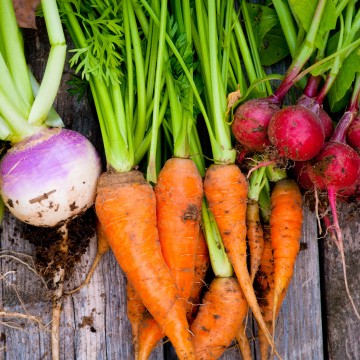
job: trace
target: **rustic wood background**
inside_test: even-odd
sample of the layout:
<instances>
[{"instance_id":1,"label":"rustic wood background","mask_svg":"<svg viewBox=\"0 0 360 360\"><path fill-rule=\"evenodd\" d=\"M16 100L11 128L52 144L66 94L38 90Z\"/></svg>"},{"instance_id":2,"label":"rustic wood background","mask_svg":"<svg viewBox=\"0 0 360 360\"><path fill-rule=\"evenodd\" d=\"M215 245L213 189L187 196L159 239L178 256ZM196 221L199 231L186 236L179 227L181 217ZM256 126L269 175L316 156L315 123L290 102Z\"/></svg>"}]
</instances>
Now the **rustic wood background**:
<instances>
[{"instance_id":1,"label":"rustic wood background","mask_svg":"<svg viewBox=\"0 0 360 360\"><path fill-rule=\"evenodd\" d=\"M319 360L324 359L360 359L360 320L356 318L346 295L339 253L329 238L318 238L317 222L314 214L304 209L305 220L303 228L302 248L296 264L295 274L280 314L276 330L276 341L281 358L290 360L305 359ZM0 243L0 360L51 360L50 340L51 303L43 281L33 272L31 260L34 253L34 247L22 237L23 225L7 213L3 219ZM61 360L126 360L133 359L130 328L126 315L125 292L125 279L111 252L104 256L89 285L74 295L64 297L61 324ZM101 138L94 110L85 98L80 102L67 93L70 71L66 67L61 88L55 106L68 127L80 132L89 138L102 154ZM360 244L358 240L360 224L355 213L344 207L341 218L344 233L349 285L356 305L360 309ZM43 72L49 48L45 31L25 30L26 50L30 66L39 78ZM80 284L85 277L96 251L96 238L92 237L88 247L66 287L67 291ZM175 359L172 349L167 343L153 351L152 360ZM254 353L254 359L259 359L256 343L256 328L249 324L248 330ZM235 344L223 355L222 360L242 359ZM4 316L4 312L26 314L37 318L24 319Z\"/></svg>"}]
</instances>

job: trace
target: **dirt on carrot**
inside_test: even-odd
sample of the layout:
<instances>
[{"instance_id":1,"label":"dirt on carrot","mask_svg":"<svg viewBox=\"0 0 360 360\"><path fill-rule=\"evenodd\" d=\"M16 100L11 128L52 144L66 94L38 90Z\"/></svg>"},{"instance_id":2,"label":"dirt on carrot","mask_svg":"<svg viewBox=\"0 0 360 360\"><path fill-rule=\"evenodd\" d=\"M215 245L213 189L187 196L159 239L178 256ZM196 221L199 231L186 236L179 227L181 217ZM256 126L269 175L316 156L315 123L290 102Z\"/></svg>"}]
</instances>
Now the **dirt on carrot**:
<instances>
[{"instance_id":1,"label":"dirt on carrot","mask_svg":"<svg viewBox=\"0 0 360 360\"><path fill-rule=\"evenodd\" d=\"M162 253L178 289L179 297L187 301L190 295L191 289L194 279L194 273L196 257L196 251L200 228L201 208L203 193L203 183L199 172L195 164L191 159L173 158L166 161L159 174L155 187L157 222Z\"/></svg>"},{"instance_id":2,"label":"dirt on carrot","mask_svg":"<svg viewBox=\"0 0 360 360\"><path fill-rule=\"evenodd\" d=\"M212 281L208 290L205 295L197 316L191 326L191 330L194 335L193 341L196 353L196 358L200 360L211 359L218 359L229 346L234 339L241 324L247 313L248 306L238 281L235 277L227 278L216 278Z\"/></svg>"}]
</instances>

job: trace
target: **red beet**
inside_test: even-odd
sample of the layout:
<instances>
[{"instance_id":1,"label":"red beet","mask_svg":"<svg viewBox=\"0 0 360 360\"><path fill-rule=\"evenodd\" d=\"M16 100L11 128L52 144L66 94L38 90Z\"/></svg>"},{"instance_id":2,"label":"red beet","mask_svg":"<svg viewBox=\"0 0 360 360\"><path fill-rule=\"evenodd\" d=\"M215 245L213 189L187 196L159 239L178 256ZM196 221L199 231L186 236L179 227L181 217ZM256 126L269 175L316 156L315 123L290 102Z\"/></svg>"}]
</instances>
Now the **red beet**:
<instances>
[{"instance_id":1,"label":"red beet","mask_svg":"<svg viewBox=\"0 0 360 360\"><path fill-rule=\"evenodd\" d=\"M353 186L357 181L360 175L360 157L356 151L347 144L336 142L327 142L324 146L321 151L314 160L311 165L308 166L308 172L311 179L318 188L324 190L333 187L336 192L340 190Z\"/></svg>"},{"instance_id":2,"label":"red beet","mask_svg":"<svg viewBox=\"0 0 360 360\"><path fill-rule=\"evenodd\" d=\"M360 149L360 113L357 113L356 117L354 118L347 131L346 138L347 143L354 148Z\"/></svg>"},{"instance_id":3,"label":"red beet","mask_svg":"<svg viewBox=\"0 0 360 360\"><path fill-rule=\"evenodd\" d=\"M307 164L309 163L302 161L295 161L294 163L294 167L292 168L292 172L298 184L302 189L306 190L313 189L314 185L311 179L307 170Z\"/></svg>"},{"instance_id":4,"label":"red beet","mask_svg":"<svg viewBox=\"0 0 360 360\"><path fill-rule=\"evenodd\" d=\"M293 105L282 109L275 113L273 117L271 118L268 129L268 135L271 142L277 149L280 155L296 161L305 161L310 159L317 155L324 143L325 137L324 130L318 116L304 106L297 105Z\"/></svg>"},{"instance_id":5,"label":"red beet","mask_svg":"<svg viewBox=\"0 0 360 360\"><path fill-rule=\"evenodd\" d=\"M303 95L297 100L297 105L301 105L307 108L316 114L319 118L322 125L324 129L325 141L331 140L330 139L334 131L334 127L333 122L331 118L328 114L323 108L322 105L317 102L316 99L305 95Z\"/></svg>"},{"instance_id":6,"label":"red beet","mask_svg":"<svg viewBox=\"0 0 360 360\"><path fill-rule=\"evenodd\" d=\"M267 98L263 98L261 99L252 99L244 103L237 108L235 112L232 127L233 134L237 141L249 149L255 151L263 151L270 143L267 134L268 124L273 114L279 110L279 106L273 103Z\"/></svg>"},{"instance_id":7,"label":"red beet","mask_svg":"<svg viewBox=\"0 0 360 360\"><path fill-rule=\"evenodd\" d=\"M318 115L320 120L322 124L324 129L325 141L331 140L330 139L333 134L334 130L334 126L333 122L331 118L325 110L321 107L319 107L319 110Z\"/></svg>"}]
</instances>

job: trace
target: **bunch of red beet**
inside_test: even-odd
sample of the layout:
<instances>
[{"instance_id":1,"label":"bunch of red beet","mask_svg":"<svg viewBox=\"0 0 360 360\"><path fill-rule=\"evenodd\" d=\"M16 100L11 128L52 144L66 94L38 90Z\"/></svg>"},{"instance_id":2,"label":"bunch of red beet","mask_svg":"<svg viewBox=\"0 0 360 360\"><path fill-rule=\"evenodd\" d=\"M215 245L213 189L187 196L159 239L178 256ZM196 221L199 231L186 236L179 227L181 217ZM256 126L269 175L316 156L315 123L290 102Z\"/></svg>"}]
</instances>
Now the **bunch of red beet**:
<instances>
[{"instance_id":1,"label":"bunch of red beet","mask_svg":"<svg viewBox=\"0 0 360 360\"><path fill-rule=\"evenodd\" d=\"M252 99L238 106L235 111L232 126L233 135L246 153L262 152L266 154L266 158L274 162L285 159L289 160L293 165L299 184L306 189L315 187L320 190L328 190L333 187L335 192L347 196L358 195L360 171L360 114L358 110L358 94L356 94L334 130L333 122L331 118L324 110L314 93L315 86L311 83L316 80L311 78L303 94L294 105L281 106L284 95L280 96L276 93L266 98Z\"/></svg>"}]
</instances>

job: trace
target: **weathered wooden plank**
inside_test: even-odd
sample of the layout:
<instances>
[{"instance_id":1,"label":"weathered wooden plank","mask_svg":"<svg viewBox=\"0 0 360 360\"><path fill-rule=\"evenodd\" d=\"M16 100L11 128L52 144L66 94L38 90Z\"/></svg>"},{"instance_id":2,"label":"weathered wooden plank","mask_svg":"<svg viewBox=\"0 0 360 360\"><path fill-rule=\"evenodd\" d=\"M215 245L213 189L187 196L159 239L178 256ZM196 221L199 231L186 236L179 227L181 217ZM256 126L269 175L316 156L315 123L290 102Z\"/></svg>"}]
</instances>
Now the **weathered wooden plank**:
<instances>
[{"instance_id":1,"label":"weathered wooden plank","mask_svg":"<svg viewBox=\"0 0 360 360\"><path fill-rule=\"evenodd\" d=\"M324 320L326 325L327 341L327 358L331 360L344 359L360 359L360 320L357 318L346 293L340 253L330 237L323 239L323 262L324 294L326 310L326 317ZM354 209L350 209L346 206L341 206L340 215L340 225L343 231L348 284L352 298L358 311L360 311L360 277L359 273L360 257L360 245L359 241L360 225L359 221L358 210Z\"/></svg>"}]
</instances>

